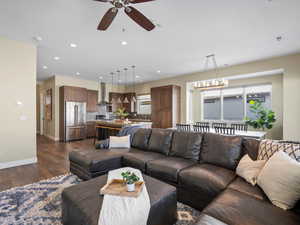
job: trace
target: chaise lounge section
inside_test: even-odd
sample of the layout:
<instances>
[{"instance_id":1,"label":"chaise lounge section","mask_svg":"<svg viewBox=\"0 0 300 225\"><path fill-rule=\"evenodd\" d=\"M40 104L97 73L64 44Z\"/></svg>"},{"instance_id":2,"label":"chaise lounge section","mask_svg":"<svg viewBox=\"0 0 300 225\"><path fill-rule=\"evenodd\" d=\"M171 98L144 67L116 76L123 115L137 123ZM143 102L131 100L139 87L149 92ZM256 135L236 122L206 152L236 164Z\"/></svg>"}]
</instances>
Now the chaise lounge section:
<instances>
[{"instance_id":1,"label":"chaise lounge section","mask_svg":"<svg viewBox=\"0 0 300 225\"><path fill-rule=\"evenodd\" d=\"M103 174L112 169L117 169L124 166L129 166L139 169L145 174L153 177L172 185L177 188L177 200L194 208L203 211L197 225L241 225L272 225L279 221L281 225L295 225L300 223L299 207L289 211L285 211L273 205L259 187L251 185L235 174L235 170L242 156L248 154L253 160L257 159L260 141L236 136L228 136L206 133L194 133L180 132L162 129L139 129L135 134L132 141L132 148L119 150L93 150L93 153L70 153L70 171L85 179L89 179L99 174ZM83 170L78 174L78 166ZM82 154L80 160L78 160L78 154Z\"/></svg>"}]
</instances>

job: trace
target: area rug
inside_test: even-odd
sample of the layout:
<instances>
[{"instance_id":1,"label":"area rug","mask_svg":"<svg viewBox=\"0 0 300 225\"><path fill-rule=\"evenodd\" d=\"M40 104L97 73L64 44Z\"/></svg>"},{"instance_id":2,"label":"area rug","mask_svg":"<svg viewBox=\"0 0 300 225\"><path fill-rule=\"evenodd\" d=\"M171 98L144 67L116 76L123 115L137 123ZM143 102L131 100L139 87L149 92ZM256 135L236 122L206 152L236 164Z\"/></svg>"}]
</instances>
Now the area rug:
<instances>
[{"instance_id":1,"label":"area rug","mask_svg":"<svg viewBox=\"0 0 300 225\"><path fill-rule=\"evenodd\" d=\"M81 181L77 176L71 174L67 174L21 187L12 188L6 191L0 192L0 225L62 225L61 220L61 194L64 188L72 185L77 184ZM178 221L175 225L191 225L195 223L200 214L199 212L185 205L178 203Z\"/></svg>"}]
</instances>

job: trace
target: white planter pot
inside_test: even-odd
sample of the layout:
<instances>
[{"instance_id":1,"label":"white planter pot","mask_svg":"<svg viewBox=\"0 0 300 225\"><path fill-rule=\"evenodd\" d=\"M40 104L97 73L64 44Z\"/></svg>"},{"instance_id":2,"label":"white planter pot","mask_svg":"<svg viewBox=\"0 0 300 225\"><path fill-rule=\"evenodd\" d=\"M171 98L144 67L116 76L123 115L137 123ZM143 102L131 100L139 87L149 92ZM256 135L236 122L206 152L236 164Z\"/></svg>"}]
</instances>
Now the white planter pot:
<instances>
[{"instance_id":1,"label":"white planter pot","mask_svg":"<svg viewBox=\"0 0 300 225\"><path fill-rule=\"evenodd\" d=\"M135 184L127 184L127 191L130 192L134 192L135 190Z\"/></svg>"}]
</instances>

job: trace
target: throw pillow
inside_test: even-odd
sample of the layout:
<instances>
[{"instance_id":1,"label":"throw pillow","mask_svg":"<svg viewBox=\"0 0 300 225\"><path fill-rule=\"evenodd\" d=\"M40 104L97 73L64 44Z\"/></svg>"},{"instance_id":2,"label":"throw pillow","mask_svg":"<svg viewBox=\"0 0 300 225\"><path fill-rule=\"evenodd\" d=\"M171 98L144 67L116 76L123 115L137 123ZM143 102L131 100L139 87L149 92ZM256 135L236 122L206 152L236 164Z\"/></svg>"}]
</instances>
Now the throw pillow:
<instances>
[{"instance_id":1,"label":"throw pillow","mask_svg":"<svg viewBox=\"0 0 300 225\"><path fill-rule=\"evenodd\" d=\"M115 148L130 148L130 135L126 136L118 137L114 136L110 136L109 141L109 147L110 149Z\"/></svg>"},{"instance_id":2,"label":"throw pillow","mask_svg":"<svg viewBox=\"0 0 300 225\"><path fill-rule=\"evenodd\" d=\"M242 156L242 137L238 136L229 136L217 134L209 133L205 133L203 140L202 149L200 153L200 160L204 163L208 163L226 168L233 170L235 170Z\"/></svg>"},{"instance_id":3,"label":"throw pillow","mask_svg":"<svg viewBox=\"0 0 300 225\"><path fill-rule=\"evenodd\" d=\"M237 167L236 171L237 175L238 175L246 180L246 181L254 186L255 186L257 182L257 178L260 172L264 166L266 162L265 160L260 160L254 161L250 158L248 154L241 159Z\"/></svg>"},{"instance_id":4,"label":"throw pillow","mask_svg":"<svg viewBox=\"0 0 300 225\"><path fill-rule=\"evenodd\" d=\"M300 163L293 159L287 154L282 151L279 151L272 156L267 162L258 177L257 183L263 190L273 204L285 210L293 208L296 203L300 198Z\"/></svg>"},{"instance_id":5,"label":"throw pillow","mask_svg":"<svg viewBox=\"0 0 300 225\"><path fill-rule=\"evenodd\" d=\"M259 149L258 160L267 160L271 158L274 154L275 153L279 151L282 151L286 153L292 158L300 162L300 144L288 143L282 142L275 140L262 140L260 143Z\"/></svg>"}]
</instances>

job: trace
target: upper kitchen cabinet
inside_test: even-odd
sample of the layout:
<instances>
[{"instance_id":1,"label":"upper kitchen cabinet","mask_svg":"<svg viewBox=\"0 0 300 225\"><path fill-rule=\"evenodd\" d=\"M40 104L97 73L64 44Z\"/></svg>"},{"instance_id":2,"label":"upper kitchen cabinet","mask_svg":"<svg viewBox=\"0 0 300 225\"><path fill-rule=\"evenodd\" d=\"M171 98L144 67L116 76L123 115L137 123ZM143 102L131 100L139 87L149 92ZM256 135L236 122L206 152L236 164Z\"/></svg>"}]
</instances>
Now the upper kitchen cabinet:
<instances>
[{"instance_id":1,"label":"upper kitchen cabinet","mask_svg":"<svg viewBox=\"0 0 300 225\"><path fill-rule=\"evenodd\" d=\"M98 91L88 90L87 91L87 112L96 112L98 111L97 107L98 99Z\"/></svg>"},{"instance_id":2,"label":"upper kitchen cabinet","mask_svg":"<svg viewBox=\"0 0 300 225\"><path fill-rule=\"evenodd\" d=\"M175 124L180 122L180 92L181 88L178 86L172 85L168 85L170 86L166 86L151 88L151 106L152 112L151 116L152 122L152 127L155 128L170 128L175 126L177 125Z\"/></svg>"},{"instance_id":3,"label":"upper kitchen cabinet","mask_svg":"<svg viewBox=\"0 0 300 225\"><path fill-rule=\"evenodd\" d=\"M67 86L63 86L61 89L61 98L62 96L64 97L64 101L75 102L87 102L87 89L83 88Z\"/></svg>"}]
</instances>

